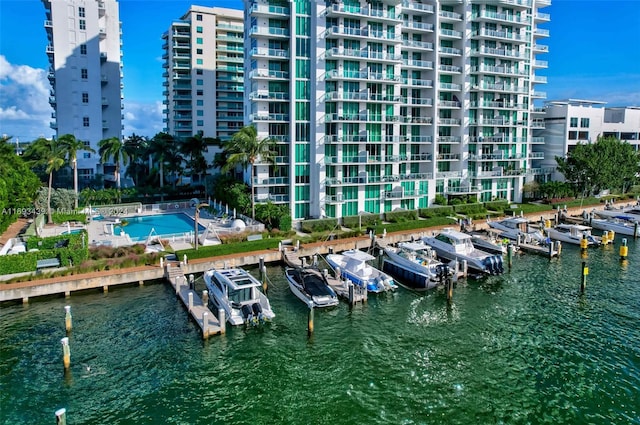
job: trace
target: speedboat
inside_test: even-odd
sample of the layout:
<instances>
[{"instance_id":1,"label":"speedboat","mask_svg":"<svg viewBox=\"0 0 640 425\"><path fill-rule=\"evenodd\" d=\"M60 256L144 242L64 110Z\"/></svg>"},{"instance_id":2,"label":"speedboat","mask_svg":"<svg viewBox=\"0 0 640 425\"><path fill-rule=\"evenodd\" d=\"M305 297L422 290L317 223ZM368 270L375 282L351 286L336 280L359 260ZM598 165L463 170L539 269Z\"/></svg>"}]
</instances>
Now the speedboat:
<instances>
[{"instance_id":1,"label":"speedboat","mask_svg":"<svg viewBox=\"0 0 640 425\"><path fill-rule=\"evenodd\" d=\"M494 255L481 250L475 247L472 242L472 236L446 227L435 236L423 237L423 242L432 247L439 257L446 260L459 262L466 261L469 270L482 274L489 274L496 275L504 273L503 260L502 255Z\"/></svg>"},{"instance_id":2,"label":"speedboat","mask_svg":"<svg viewBox=\"0 0 640 425\"><path fill-rule=\"evenodd\" d=\"M339 274L344 278L351 280L352 283L361 287L365 287L370 292L374 292L378 293L396 289L397 286L392 278L385 273L371 266L366 262L376 259L371 255L358 250L349 250L339 254L327 254L326 259L327 263Z\"/></svg>"},{"instance_id":3,"label":"speedboat","mask_svg":"<svg viewBox=\"0 0 640 425\"><path fill-rule=\"evenodd\" d=\"M640 233L640 223L636 221L632 221L618 218L606 219L591 218L589 223L592 228L605 231L613 231L617 234L637 237Z\"/></svg>"},{"instance_id":4,"label":"speedboat","mask_svg":"<svg viewBox=\"0 0 640 425\"><path fill-rule=\"evenodd\" d=\"M421 242L405 242L398 243L396 247L388 246L384 248L383 271L392 275L400 282L413 289L420 290L425 290L432 289L446 277L452 274L453 270L435 258L435 254L429 246Z\"/></svg>"},{"instance_id":5,"label":"speedboat","mask_svg":"<svg viewBox=\"0 0 640 425\"><path fill-rule=\"evenodd\" d=\"M518 240L520 237L524 243L533 244L545 244L546 238L540 231L531 229L529 220L523 217L510 217L505 219L496 221L488 220L489 227L500 232L498 236L512 240Z\"/></svg>"},{"instance_id":6,"label":"speedboat","mask_svg":"<svg viewBox=\"0 0 640 425\"><path fill-rule=\"evenodd\" d=\"M291 268L289 267L285 269L285 275L289 283L290 291L311 308L324 307L329 307L337 305L339 301L335 292L328 284L325 277L319 270L310 268Z\"/></svg>"},{"instance_id":7,"label":"speedboat","mask_svg":"<svg viewBox=\"0 0 640 425\"><path fill-rule=\"evenodd\" d=\"M602 210L594 210L593 213L597 216L601 218L607 219L614 218L621 219L629 221L636 221L640 222L640 207L635 206L618 209L614 208Z\"/></svg>"},{"instance_id":8,"label":"speedboat","mask_svg":"<svg viewBox=\"0 0 640 425\"><path fill-rule=\"evenodd\" d=\"M240 325L248 323L260 323L264 321L273 319L275 315L266 296L261 290L261 283L248 272L240 268L231 268L227 269L210 269L204 273L204 281L213 304L218 308L224 309L227 320L231 325Z\"/></svg>"},{"instance_id":9,"label":"speedboat","mask_svg":"<svg viewBox=\"0 0 640 425\"><path fill-rule=\"evenodd\" d=\"M586 238L588 246L596 246L601 244L601 238L591 234L592 227L576 224L560 224L546 230L550 239L573 244L580 245L582 239Z\"/></svg>"},{"instance_id":10,"label":"speedboat","mask_svg":"<svg viewBox=\"0 0 640 425\"><path fill-rule=\"evenodd\" d=\"M491 254L505 255L507 252L507 245L503 244L501 240L496 240L494 236L476 233L469 233L472 237L471 241L476 248Z\"/></svg>"}]
</instances>

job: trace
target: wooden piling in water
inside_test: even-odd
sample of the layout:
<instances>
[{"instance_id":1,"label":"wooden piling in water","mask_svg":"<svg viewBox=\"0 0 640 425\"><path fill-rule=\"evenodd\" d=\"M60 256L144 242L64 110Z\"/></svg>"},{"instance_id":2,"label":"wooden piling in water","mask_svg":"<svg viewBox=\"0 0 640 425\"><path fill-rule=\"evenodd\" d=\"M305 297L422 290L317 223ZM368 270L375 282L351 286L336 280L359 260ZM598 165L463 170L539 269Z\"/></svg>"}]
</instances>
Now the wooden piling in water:
<instances>
[{"instance_id":1,"label":"wooden piling in water","mask_svg":"<svg viewBox=\"0 0 640 425\"><path fill-rule=\"evenodd\" d=\"M61 339L61 341L63 352L63 365L65 370L68 370L70 366L70 355L69 338L65 337Z\"/></svg>"},{"instance_id":2,"label":"wooden piling in water","mask_svg":"<svg viewBox=\"0 0 640 425\"><path fill-rule=\"evenodd\" d=\"M620 260L623 262L627 261L628 253L627 239L623 237L622 241L622 245L621 245L619 250Z\"/></svg>"},{"instance_id":3,"label":"wooden piling in water","mask_svg":"<svg viewBox=\"0 0 640 425\"><path fill-rule=\"evenodd\" d=\"M507 261L509 269L511 269L512 265L513 251L513 246L510 242L509 245L507 247Z\"/></svg>"},{"instance_id":4,"label":"wooden piling in water","mask_svg":"<svg viewBox=\"0 0 640 425\"><path fill-rule=\"evenodd\" d=\"M55 413L56 419L56 424L59 425L66 425L66 409L64 408L60 408L62 409L58 409Z\"/></svg>"},{"instance_id":5,"label":"wooden piling in water","mask_svg":"<svg viewBox=\"0 0 640 425\"><path fill-rule=\"evenodd\" d=\"M312 305L311 304L309 309L308 316L308 336L311 337L314 331L314 309Z\"/></svg>"},{"instance_id":6,"label":"wooden piling in water","mask_svg":"<svg viewBox=\"0 0 640 425\"><path fill-rule=\"evenodd\" d=\"M71 333L72 327L72 318L70 310L72 308L69 306L65 306L65 326L67 334Z\"/></svg>"}]
</instances>

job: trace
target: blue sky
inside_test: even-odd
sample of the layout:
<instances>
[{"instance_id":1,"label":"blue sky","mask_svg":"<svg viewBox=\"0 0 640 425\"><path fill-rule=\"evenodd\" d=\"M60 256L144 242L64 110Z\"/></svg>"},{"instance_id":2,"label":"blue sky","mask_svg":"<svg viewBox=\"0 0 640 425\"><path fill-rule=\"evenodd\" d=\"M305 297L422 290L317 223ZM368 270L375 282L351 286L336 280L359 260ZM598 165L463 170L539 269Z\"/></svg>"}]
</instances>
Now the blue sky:
<instances>
[{"instance_id":1,"label":"blue sky","mask_svg":"<svg viewBox=\"0 0 640 425\"><path fill-rule=\"evenodd\" d=\"M538 42L549 46L550 53L537 57L549 62L549 67L537 73L548 78L548 84L539 86L538 90L547 92L547 100L574 98L604 101L610 106L640 106L640 0L552 0L552 5L541 12L551 14L551 21L541 27L550 30L551 36ZM47 41L43 24L45 17L44 8L40 0L0 0L0 134L6 134L23 141L33 140L41 135L49 137L54 133L49 127L51 109L48 104L49 86L46 74L48 63L45 48ZM120 18L123 28L125 137L134 132L141 135L152 136L162 129L162 43L161 36L168 28L172 20L177 19L188 10L192 2L181 0L120 0ZM209 0L194 3L200 5L242 9L242 0Z\"/></svg>"}]
</instances>

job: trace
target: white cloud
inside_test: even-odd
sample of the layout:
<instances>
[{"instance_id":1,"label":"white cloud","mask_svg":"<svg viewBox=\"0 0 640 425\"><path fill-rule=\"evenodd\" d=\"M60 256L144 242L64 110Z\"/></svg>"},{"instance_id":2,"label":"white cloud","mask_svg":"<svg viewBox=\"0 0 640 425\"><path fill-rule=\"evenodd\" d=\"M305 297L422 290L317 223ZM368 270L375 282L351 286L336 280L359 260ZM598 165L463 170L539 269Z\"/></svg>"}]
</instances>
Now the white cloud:
<instances>
[{"instance_id":1,"label":"white cloud","mask_svg":"<svg viewBox=\"0 0 640 425\"><path fill-rule=\"evenodd\" d=\"M159 101L152 103L124 102L124 127L123 136L129 136L133 133L140 136L152 137L163 130L162 114L163 104Z\"/></svg>"},{"instance_id":2,"label":"white cloud","mask_svg":"<svg viewBox=\"0 0 640 425\"><path fill-rule=\"evenodd\" d=\"M9 63L4 55L0 55L0 134L6 134L25 141L30 141L42 136L52 136L55 132L49 128L49 124L52 110L48 102L50 86L47 77L47 70L35 68L25 65L17 65Z\"/></svg>"}]
</instances>

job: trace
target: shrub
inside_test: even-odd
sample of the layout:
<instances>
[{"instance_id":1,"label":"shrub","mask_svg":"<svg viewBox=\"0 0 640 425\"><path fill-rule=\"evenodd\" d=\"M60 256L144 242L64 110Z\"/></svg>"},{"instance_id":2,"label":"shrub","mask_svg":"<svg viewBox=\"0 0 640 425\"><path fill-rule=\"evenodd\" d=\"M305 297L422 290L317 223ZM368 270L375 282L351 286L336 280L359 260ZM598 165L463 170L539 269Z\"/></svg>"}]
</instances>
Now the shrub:
<instances>
[{"instance_id":1,"label":"shrub","mask_svg":"<svg viewBox=\"0 0 640 425\"><path fill-rule=\"evenodd\" d=\"M360 225L365 228L371 225L377 224L380 220L379 215L375 214L361 214L363 215L343 217L343 226L352 229L356 229L360 227Z\"/></svg>"},{"instance_id":2,"label":"shrub","mask_svg":"<svg viewBox=\"0 0 640 425\"><path fill-rule=\"evenodd\" d=\"M454 207L454 211L459 214L469 215L476 214L486 214L486 209L483 204L477 203L473 204L467 204L457 205Z\"/></svg>"},{"instance_id":3,"label":"shrub","mask_svg":"<svg viewBox=\"0 0 640 425\"><path fill-rule=\"evenodd\" d=\"M490 202L485 202L484 205L487 210L489 210L501 212L509 208L509 202L505 200L498 200Z\"/></svg>"},{"instance_id":4,"label":"shrub","mask_svg":"<svg viewBox=\"0 0 640 425\"><path fill-rule=\"evenodd\" d=\"M393 223L398 223L416 220L418 219L418 215L416 210L411 210L407 211L403 211L385 212L385 221Z\"/></svg>"},{"instance_id":5,"label":"shrub","mask_svg":"<svg viewBox=\"0 0 640 425\"><path fill-rule=\"evenodd\" d=\"M440 207L434 207L419 209L418 212L421 217L425 218L442 217L446 217L454 214L454 210L452 206L442 206Z\"/></svg>"},{"instance_id":6,"label":"shrub","mask_svg":"<svg viewBox=\"0 0 640 425\"><path fill-rule=\"evenodd\" d=\"M334 218L328 218L324 219L320 219L306 220L302 221L301 225L302 231L306 233L310 233L319 232L327 230L332 230L338 227L338 220Z\"/></svg>"}]
</instances>

